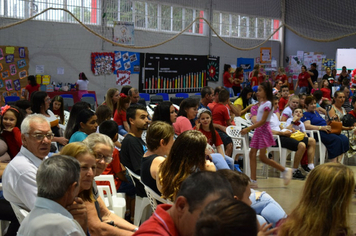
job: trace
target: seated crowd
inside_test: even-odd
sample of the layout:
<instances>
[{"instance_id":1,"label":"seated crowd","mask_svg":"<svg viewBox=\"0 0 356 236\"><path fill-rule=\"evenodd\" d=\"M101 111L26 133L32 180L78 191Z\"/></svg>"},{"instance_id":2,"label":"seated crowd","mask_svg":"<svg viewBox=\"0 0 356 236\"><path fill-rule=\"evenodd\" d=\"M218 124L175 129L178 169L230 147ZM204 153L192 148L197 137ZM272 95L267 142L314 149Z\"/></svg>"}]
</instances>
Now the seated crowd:
<instances>
[{"instance_id":1,"label":"seated crowd","mask_svg":"<svg viewBox=\"0 0 356 236\"><path fill-rule=\"evenodd\" d=\"M21 101L1 108L0 171L3 193L0 197L0 220L11 221L6 235L120 235L180 235L184 236L237 235L352 235L346 216L355 186L353 171L339 163L345 155L351 157L356 149L356 133L354 128L356 120L356 97L349 101L349 87L343 86L330 98L315 87L314 96L290 95L287 79L283 76L276 80L276 87L264 79L256 66L252 87L239 88L240 94L232 104L230 94L234 94L234 89L204 87L201 92L201 99L187 98L182 101L178 111L169 100L155 105L152 119L145 106L138 104L140 91L125 85L120 92L115 87L107 91L105 102L93 112L87 102L79 102L73 105L70 112L65 111L61 97L57 96L51 99L46 92L36 91L31 94L30 101ZM257 190L257 156L264 163L280 171L285 186L293 179L304 180L308 174L301 201L289 216L267 192ZM106 185L108 182L94 181L94 176L112 175L118 193L125 193L126 211L124 219L110 211L99 194L98 185ZM146 197L145 185L171 204L159 204L153 215L140 225L134 225L135 197ZM239 116L251 124L240 131L241 135L252 134L249 156L232 156L234 144L226 129L240 120L234 118ZM291 169L268 156L267 148L279 145L295 153ZM314 160L317 141L325 144L329 164L314 166ZM21 222L17 222L11 203L31 213ZM251 177L241 173L237 165L239 160L249 158ZM238 69L230 83L240 83L242 69ZM330 123L343 122L338 133ZM320 90L329 89L328 79L324 79ZM319 133L321 140L315 140L308 130ZM140 176L141 180L130 178L129 172ZM300 91L308 92L307 86L301 86Z\"/></svg>"}]
</instances>

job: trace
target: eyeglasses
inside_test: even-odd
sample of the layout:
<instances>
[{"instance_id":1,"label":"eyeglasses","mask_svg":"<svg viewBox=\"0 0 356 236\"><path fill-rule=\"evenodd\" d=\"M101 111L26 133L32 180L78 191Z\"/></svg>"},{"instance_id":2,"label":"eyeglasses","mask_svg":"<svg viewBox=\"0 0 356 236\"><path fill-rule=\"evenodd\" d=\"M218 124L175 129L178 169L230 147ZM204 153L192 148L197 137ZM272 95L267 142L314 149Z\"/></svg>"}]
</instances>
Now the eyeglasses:
<instances>
[{"instance_id":1,"label":"eyeglasses","mask_svg":"<svg viewBox=\"0 0 356 236\"><path fill-rule=\"evenodd\" d=\"M54 134L53 133L43 134L32 134L28 133L26 134L30 135L35 138L35 139L39 141L43 141L43 140L45 136L48 140L52 140L54 136Z\"/></svg>"},{"instance_id":2,"label":"eyeglasses","mask_svg":"<svg viewBox=\"0 0 356 236\"><path fill-rule=\"evenodd\" d=\"M113 158L110 156L106 157L102 154L99 153L95 155L95 158L100 161L104 159L105 163L109 164L109 162L110 164Z\"/></svg>"}]
</instances>

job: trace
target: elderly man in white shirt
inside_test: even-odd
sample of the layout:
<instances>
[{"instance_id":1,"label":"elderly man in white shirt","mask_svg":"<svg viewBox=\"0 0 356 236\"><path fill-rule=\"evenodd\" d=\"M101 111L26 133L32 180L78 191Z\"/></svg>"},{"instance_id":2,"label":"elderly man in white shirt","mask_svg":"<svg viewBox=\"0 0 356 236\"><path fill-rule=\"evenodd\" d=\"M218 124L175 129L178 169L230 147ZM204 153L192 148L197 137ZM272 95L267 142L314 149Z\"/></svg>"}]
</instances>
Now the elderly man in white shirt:
<instances>
[{"instance_id":1,"label":"elderly man in white shirt","mask_svg":"<svg viewBox=\"0 0 356 236\"><path fill-rule=\"evenodd\" d=\"M86 208L77 208L77 201L80 206L83 201L77 197L79 190L81 164L73 157L61 155L57 155L43 161L38 170L36 179L38 188L37 198L34 207L22 223L17 234L19 236L30 236L34 235L38 236L59 235L65 236L66 235L86 235L87 227L87 221ZM77 213L81 211L80 224L75 220L72 215L67 209L76 209Z\"/></svg>"},{"instance_id":2,"label":"elderly man in white shirt","mask_svg":"<svg viewBox=\"0 0 356 236\"><path fill-rule=\"evenodd\" d=\"M21 125L22 139L23 144L19 152L7 166L2 177L3 189L3 193L6 200L19 206L27 210L32 210L34 206L37 192L36 174L39 166L47 156L50 150L51 142L54 136L51 130L50 124L44 116L39 114L33 114L35 115L30 115L25 118Z\"/></svg>"}]
</instances>

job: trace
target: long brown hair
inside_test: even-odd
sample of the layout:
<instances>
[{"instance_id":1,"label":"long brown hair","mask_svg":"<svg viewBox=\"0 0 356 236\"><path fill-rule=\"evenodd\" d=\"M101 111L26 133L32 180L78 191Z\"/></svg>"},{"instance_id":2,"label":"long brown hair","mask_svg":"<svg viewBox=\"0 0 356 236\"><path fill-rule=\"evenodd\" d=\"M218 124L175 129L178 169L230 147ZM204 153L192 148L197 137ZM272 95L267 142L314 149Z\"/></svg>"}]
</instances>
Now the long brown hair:
<instances>
[{"instance_id":1,"label":"long brown hair","mask_svg":"<svg viewBox=\"0 0 356 236\"><path fill-rule=\"evenodd\" d=\"M113 104L112 99L115 94L115 93L119 91L117 88L110 88L107 92L106 94L105 103L113 112L116 108L117 104ZM115 105L115 109L114 107Z\"/></svg>"},{"instance_id":2,"label":"long brown hair","mask_svg":"<svg viewBox=\"0 0 356 236\"><path fill-rule=\"evenodd\" d=\"M199 108L198 114L198 118L200 121L200 116L204 113L209 115L211 119L209 126L209 129L211 133L211 139L213 144L217 143L216 142L216 134L215 129L213 123L212 115L211 111L205 108L201 108L200 110ZM201 124L200 127L202 129L203 129Z\"/></svg>"},{"instance_id":3,"label":"long brown hair","mask_svg":"<svg viewBox=\"0 0 356 236\"><path fill-rule=\"evenodd\" d=\"M168 199L173 200L175 197L183 181L191 174L199 170L205 170L205 150L207 143L206 137L199 131L194 130L190 130L184 132L178 136L174 143L168 156L162 164L159 170L159 180L161 184L162 188L162 197Z\"/></svg>"},{"instance_id":4,"label":"long brown hair","mask_svg":"<svg viewBox=\"0 0 356 236\"><path fill-rule=\"evenodd\" d=\"M278 236L291 236L308 235L319 236L352 235L348 222L349 208L355 186L354 172L349 168L339 163L329 163L318 166L312 170L307 178L300 202L280 227Z\"/></svg>"}]
</instances>

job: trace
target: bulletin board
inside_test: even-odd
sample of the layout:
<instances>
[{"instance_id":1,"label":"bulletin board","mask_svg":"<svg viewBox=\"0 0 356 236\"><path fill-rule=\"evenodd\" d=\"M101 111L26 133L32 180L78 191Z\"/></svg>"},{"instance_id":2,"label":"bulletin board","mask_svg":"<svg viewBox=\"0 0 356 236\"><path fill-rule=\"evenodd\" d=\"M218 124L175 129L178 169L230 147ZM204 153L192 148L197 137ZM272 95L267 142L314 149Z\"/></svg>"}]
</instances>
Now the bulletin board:
<instances>
[{"instance_id":1,"label":"bulletin board","mask_svg":"<svg viewBox=\"0 0 356 236\"><path fill-rule=\"evenodd\" d=\"M9 46L0 46L0 89L1 103L3 104L5 96L22 96L24 91L25 87L28 83L27 79L29 66L29 53L27 47Z\"/></svg>"},{"instance_id":2,"label":"bulletin board","mask_svg":"<svg viewBox=\"0 0 356 236\"><path fill-rule=\"evenodd\" d=\"M202 87L207 86L207 74L208 56L161 54L141 53L141 67L139 88L140 92L153 94L162 92L163 93L177 93L181 92L188 93L201 91Z\"/></svg>"}]
</instances>

